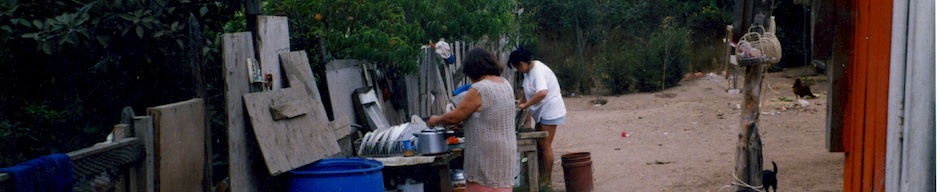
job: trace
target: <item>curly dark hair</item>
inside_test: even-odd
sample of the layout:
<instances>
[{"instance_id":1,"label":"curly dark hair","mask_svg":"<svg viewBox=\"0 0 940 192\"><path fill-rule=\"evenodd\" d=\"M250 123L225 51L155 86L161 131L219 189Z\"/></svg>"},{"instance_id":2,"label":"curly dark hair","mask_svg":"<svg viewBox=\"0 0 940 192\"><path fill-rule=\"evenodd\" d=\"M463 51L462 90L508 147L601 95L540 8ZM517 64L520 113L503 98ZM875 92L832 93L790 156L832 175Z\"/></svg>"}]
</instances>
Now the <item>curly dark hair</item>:
<instances>
[{"instance_id":1,"label":"curly dark hair","mask_svg":"<svg viewBox=\"0 0 940 192\"><path fill-rule=\"evenodd\" d=\"M496 56L492 53L484 49L478 47L472 49L468 52L463 60L463 68L462 72L469 77L474 80L479 80L482 76L487 75L492 75L499 76L504 69L502 65L497 61Z\"/></svg>"},{"instance_id":2,"label":"curly dark hair","mask_svg":"<svg viewBox=\"0 0 940 192\"><path fill-rule=\"evenodd\" d=\"M514 66L520 64L520 62L525 62L530 63L533 61L532 54L527 50L519 48L520 49L515 50L510 54L509 59L507 64L511 70Z\"/></svg>"}]
</instances>

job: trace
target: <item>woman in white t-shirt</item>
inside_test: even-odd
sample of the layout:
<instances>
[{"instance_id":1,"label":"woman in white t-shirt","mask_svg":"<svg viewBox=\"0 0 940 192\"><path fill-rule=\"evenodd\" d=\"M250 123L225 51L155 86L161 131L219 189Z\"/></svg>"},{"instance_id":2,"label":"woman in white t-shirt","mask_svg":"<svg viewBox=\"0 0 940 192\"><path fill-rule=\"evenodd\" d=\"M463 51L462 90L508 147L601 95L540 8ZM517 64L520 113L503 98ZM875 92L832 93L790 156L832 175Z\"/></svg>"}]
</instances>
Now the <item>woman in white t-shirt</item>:
<instances>
[{"instance_id":1,"label":"woman in white t-shirt","mask_svg":"<svg viewBox=\"0 0 940 192\"><path fill-rule=\"evenodd\" d=\"M557 126L564 124L565 120L566 109L562 97L557 79L553 71L543 63L537 60L533 60L531 54L527 50L517 49L510 54L509 62L509 66L516 68L519 72L524 73L524 79L522 85L525 97L520 99L517 108L522 109L528 108L532 117L536 123L536 130L548 132L548 136L538 141L538 151L541 162L539 164L540 183L547 184L551 183L551 176L554 159L554 155L552 151L552 141L554 137Z\"/></svg>"}]
</instances>

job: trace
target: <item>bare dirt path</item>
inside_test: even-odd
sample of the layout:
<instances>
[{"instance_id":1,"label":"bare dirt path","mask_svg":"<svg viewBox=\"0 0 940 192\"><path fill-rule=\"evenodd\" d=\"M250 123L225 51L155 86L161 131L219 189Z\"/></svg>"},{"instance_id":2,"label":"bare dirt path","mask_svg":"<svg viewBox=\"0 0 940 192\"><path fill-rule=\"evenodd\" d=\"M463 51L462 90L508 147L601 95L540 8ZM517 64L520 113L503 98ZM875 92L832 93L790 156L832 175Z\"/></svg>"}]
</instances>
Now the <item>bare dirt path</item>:
<instances>
[{"instance_id":1,"label":"bare dirt path","mask_svg":"<svg viewBox=\"0 0 940 192\"><path fill-rule=\"evenodd\" d=\"M730 184L734 167L735 146L741 118L738 105L743 102L743 95L726 93L727 80L707 76L701 79L682 82L680 86L664 91L677 94L672 98L660 98L651 93L645 93L606 97L609 102L602 106L594 106L589 102L596 98L591 96L564 98L569 112L566 117L567 124L559 127L554 145L556 157L552 179L554 191L565 191L560 155L572 152L591 152L594 170L594 191L732 191L722 187ZM843 153L830 153L825 148L825 123L826 97L824 76L803 77L813 83L812 90L822 97L807 100L811 104L804 109L795 101L781 101L781 97L795 99L791 89L794 79L783 77L783 73L769 73L765 79L775 91L767 90L764 94L759 125L763 146L764 169L771 169L771 160L778 164L779 191L842 191ZM629 132L629 137L621 137L621 132Z\"/></svg>"}]
</instances>

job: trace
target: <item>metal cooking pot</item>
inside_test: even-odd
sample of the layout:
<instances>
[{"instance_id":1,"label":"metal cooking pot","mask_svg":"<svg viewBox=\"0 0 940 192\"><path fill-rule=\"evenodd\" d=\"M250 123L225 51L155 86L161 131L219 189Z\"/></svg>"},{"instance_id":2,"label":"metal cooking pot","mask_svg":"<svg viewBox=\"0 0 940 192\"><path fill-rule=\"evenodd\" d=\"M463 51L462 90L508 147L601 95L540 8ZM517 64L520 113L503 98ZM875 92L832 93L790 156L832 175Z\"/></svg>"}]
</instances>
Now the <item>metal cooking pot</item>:
<instances>
[{"instance_id":1,"label":"metal cooking pot","mask_svg":"<svg viewBox=\"0 0 940 192\"><path fill-rule=\"evenodd\" d=\"M444 136L444 129L429 129L431 128L420 131L422 132L413 134L418 138L416 139L417 145L416 143L418 153L422 155L432 155L447 152L447 145Z\"/></svg>"}]
</instances>

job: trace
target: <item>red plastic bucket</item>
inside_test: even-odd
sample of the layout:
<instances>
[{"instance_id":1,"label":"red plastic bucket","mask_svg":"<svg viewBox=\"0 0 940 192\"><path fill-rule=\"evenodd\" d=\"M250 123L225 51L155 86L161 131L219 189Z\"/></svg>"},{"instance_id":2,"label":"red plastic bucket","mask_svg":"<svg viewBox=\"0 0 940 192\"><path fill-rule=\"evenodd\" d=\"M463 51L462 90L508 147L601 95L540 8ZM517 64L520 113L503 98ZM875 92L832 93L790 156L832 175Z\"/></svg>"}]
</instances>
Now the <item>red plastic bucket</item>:
<instances>
[{"instance_id":1,"label":"red plastic bucket","mask_svg":"<svg viewBox=\"0 0 940 192\"><path fill-rule=\"evenodd\" d=\"M562 155L562 164L565 181L566 191L573 192L588 192L593 191L593 170L592 163L589 152L581 152L577 153L573 153Z\"/></svg>"}]
</instances>

